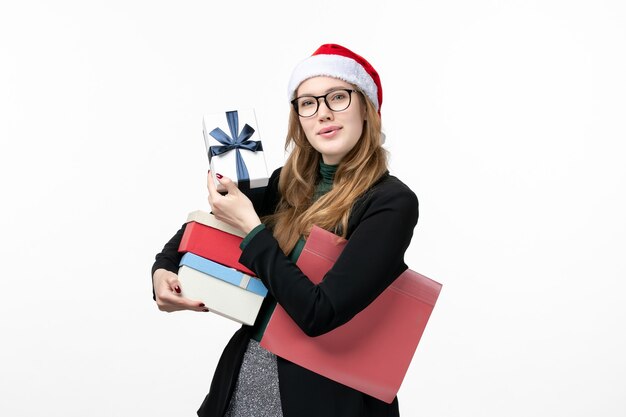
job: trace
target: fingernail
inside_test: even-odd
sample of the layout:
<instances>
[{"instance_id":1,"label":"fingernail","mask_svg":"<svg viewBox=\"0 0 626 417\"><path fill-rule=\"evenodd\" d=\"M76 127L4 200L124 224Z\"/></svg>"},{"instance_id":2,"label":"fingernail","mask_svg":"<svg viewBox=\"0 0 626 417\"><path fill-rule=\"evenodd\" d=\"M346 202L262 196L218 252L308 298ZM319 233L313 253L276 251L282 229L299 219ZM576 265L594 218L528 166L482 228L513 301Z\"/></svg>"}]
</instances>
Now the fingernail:
<instances>
[{"instance_id":1,"label":"fingernail","mask_svg":"<svg viewBox=\"0 0 626 417\"><path fill-rule=\"evenodd\" d=\"M204 312L209 312L209 309L203 309L205 310L201 310Z\"/></svg>"},{"instance_id":2,"label":"fingernail","mask_svg":"<svg viewBox=\"0 0 626 417\"><path fill-rule=\"evenodd\" d=\"M205 307L205 304L204 303L200 303L199 306L200 307Z\"/></svg>"},{"instance_id":3,"label":"fingernail","mask_svg":"<svg viewBox=\"0 0 626 417\"><path fill-rule=\"evenodd\" d=\"M176 286L175 289L176 292L180 294L181 292L181 290L179 286Z\"/></svg>"},{"instance_id":4,"label":"fingernail","mask_svg":"<svg viewBox=\"0 0 626 417\"><path fill-rule=\"evenodd\" d=\"M209 173L210 173L210 169L206 172Z\"/></svg>"},{"instance_id":5,"label":"fingernail","mask_svg":"<svg viewBox=\"0 0 626 417\"><path fill-rule=\"evenodd\" d=\"M219 179L223 178L223 176L221 174L217 173L216 172L216 177Z\"/></svg>"}]
</instances>

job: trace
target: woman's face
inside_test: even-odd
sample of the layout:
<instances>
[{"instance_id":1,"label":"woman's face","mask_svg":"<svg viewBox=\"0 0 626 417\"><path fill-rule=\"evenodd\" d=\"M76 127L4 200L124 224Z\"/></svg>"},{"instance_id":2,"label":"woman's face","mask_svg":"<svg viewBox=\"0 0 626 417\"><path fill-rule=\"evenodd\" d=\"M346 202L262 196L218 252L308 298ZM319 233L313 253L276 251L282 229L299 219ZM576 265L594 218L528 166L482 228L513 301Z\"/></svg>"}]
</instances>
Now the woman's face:
<instances>
[{"instance_id":1,"label":"woman's face","mask_svg":"<svg viewBox=\"0 0 626 417\"><path fill-rule=\"evenodd\" d=\"M365 108L358 93L352 93L350 105L343 111L331 111L327 106L324 99L320 98L318 111L311 117L299 117L300 124L309 142L322 156L323 162L327 164L336 165L349 153L359 140L362 133L365 114ZM321 76L308 79L301 83L296 92L296 97L307 96L320 96L338 89L354 89L351 84L334 78Z\"/></svg>"}]
</instances>

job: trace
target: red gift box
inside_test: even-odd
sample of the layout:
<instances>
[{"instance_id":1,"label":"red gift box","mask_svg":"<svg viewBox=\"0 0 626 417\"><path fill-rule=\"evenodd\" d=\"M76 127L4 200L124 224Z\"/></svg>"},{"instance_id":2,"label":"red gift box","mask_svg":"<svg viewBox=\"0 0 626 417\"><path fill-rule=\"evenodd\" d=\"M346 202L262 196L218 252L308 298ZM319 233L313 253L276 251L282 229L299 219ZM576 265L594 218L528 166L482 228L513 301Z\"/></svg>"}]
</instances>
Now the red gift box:
<instances>
[{"instance_id":1,"label":"red gift box","mask_svg":"<svg viewBox=\"0 0 626 417\"><path fill-rule=\"evenodd\" d=\"M242 252L239 245L243 240L243 238L226 232L191 220L187 224L178 249L179 252L190 252L210 260L235 269L239 271L252 276L257 276L254 272L238 262Z\"/></svg>"}]
</instances>

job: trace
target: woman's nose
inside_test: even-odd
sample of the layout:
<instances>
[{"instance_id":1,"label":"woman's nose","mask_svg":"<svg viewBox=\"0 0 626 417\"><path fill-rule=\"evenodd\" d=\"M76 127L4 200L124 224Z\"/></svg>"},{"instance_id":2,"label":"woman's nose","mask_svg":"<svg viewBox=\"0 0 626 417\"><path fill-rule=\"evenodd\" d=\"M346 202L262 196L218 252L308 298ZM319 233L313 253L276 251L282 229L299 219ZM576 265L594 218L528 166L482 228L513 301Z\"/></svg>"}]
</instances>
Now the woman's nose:
<instances>
[{"instance_id":1,"label":"woman's nose","mask_svg":"<svg viewBox=\"0 0 626 417\"><path fill-rule=\"evenodd\" d=\"M322 98L320 98L318 110L318 118L326 120L327 119L331 119L333 115L333 113L330 109L326 104L325 100Z\"/></svg>"}]
</instances>

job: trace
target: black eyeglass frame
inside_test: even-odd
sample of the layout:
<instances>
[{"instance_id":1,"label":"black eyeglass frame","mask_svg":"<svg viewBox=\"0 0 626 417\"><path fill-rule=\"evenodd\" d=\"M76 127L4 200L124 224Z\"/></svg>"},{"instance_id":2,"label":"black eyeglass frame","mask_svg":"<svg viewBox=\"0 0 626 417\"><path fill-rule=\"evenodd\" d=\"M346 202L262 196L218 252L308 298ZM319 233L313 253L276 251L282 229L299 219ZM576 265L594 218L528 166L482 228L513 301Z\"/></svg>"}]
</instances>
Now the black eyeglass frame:
<instances>
[{"instance_id":1,"label":"black eyeglass frame","mask_svg":"<svg viewBox=\"0 0 626 417\"><path fill-rule=\"evenodd\" d=\"M358 93L359 91L354 89L342 88L337 88L323 95L316 96L310 95L305 95L297 97L291 101L295 111L300 117L307 118L315 116L319 110L320 103L319 99L323 98L326 105L328 109L334 112L339 112L347 110L351 104L352 96L351 98L352 93ZM348 93L349 100L347 106L341 110L333 110L329 104L327 97L332 94L339 91L343 91ZM299 112L298 105L298 101L302 98L308 98L315 99L316 104L316 108L314 112L310 115L306 116L302 116Z\"/></svg>"}]
</instances>

